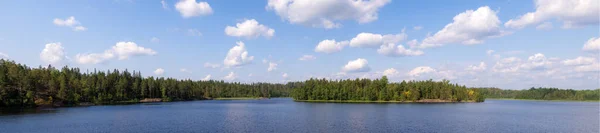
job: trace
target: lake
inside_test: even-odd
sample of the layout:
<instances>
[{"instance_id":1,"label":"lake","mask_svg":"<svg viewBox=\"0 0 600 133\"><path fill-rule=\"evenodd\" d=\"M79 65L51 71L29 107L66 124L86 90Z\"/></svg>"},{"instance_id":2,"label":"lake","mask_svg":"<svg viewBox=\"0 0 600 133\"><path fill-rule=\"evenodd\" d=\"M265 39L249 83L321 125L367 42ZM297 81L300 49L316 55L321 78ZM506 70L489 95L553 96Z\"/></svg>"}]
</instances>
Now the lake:
<instances>
[{"instance_id":1,"label":"lake","mask_svg":"<svg viewBox=\"0 0 600 133\"><path fill-rule=\"evenodd\" d=\"M319 132L341 133L352 132L454 132L458 133L475 132L526 132L530 133L543 132L599 133L600 106L598 102L560 102L538 101L504 100L487 100L482 103L426 104L360 104L338 103L313 103L295 102L287 98L275 98L267 100L224 100L196 101L99 106L60 108L30 112L4 113L0 114L0 132L9 133L34 132L43 133L50 133L117 132L158 132L162 133L171 132L183 133L188 132L275 132L279 133L292 132L312 133Z\"/></svg>"}]
</instances>

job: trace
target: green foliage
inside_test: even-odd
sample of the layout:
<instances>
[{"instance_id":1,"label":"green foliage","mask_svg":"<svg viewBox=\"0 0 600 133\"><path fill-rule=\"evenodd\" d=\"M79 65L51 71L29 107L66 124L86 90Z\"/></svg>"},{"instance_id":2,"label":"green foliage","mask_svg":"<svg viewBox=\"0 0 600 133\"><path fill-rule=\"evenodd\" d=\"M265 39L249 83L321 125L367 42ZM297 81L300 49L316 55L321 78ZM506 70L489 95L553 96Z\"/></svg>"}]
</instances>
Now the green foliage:
<instances>
[{"instance_id":1,"label":"green foliage","mask_svg":"<svg viewBox=\"0 0 600 133\"><path fill-rule=\"evenodd\" d=\"M521 99L544 100L576 100L580 101L585 100L600 100L600 89L590 90L577 90L569 89L547 88L535 88L533 87L527 90L504 90L496 88L482 88L478 89L481 93L489 98L500 98Z\"/></svg>"},{"instance_id":2,"label":"green foliage","mask_svg":"<svg viewBox=\"0 0 600 133\"><path fill-rule=\"evenodd\" d=\"M366 101L415 101L425 99L438 99L452 101L471 101L482 102L485 100L484 95L480 95L477 89L471 89L455 84L450 84L449 81L445 80L439 82L430 80L422 81L403 81L400 83L388 83L388 79L385 76L380 79L370 80L371 79L339 80L315 79L310 79L304 82L297 82L298 86L292 90L292 97L296 100L325 100L348 101L355 101L359 100Z\"/></svg>"},{"instance_id":3,"label":"green foliage","mask_svg":"<svg viewBox=\"0 0 600 133\"><path fill-rule=\"evenodd\" d=\"M294 84L282 84L260 83L244 84L235 82L231 83L213 80L205 81L179 80L171 78L142 77L140 73L135 71L131 73L127 70L123 71L116 70L104 72L95 70L92 72L82 72L77 68L71 68L65 67L59 70L51 66L35 68L31 68L14 62L0 59L0 107L31 107L39 105L76 105L83 102L102 104L119 103L126 102L137 101L147 98L159 98L167 101L190 100L216 98L239 97L287 97Z\"/></svg>"}]
</instances>

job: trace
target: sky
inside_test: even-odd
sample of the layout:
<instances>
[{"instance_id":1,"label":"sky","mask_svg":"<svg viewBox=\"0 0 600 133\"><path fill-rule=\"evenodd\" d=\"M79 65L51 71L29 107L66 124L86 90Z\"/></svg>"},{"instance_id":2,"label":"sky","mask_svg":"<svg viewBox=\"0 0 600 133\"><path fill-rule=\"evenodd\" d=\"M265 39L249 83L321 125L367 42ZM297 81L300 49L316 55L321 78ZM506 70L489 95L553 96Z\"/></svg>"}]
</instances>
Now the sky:
<instances>
[{"instance_id":1,"label":"sky","mask_svg":"<svg viewBox=\"0 0 600 133\"><path fill-rule=\"evenodd\" d=\"M421 0L258 0L248 1L218 0L111 0L102 1L81 0L59 1L0 1L0 8L0 57L35 67L51 65L77 67L84 71L103 70L118 70L140 71L144 76L167 77L198 80L221 80L246 83L257 82L283 83L291 81L300 81L312 78L343 79L367 78L376 79L386 75L392 83L404 80L438 80L447 79L454 83L475 87L497 87L505 89L526 89L532 87L552 87L576 89L600 89L600 37L599 30L600 2L595 0L505 0L489 1L471 0L455 1Z\"/></svg>"}]
</instances>

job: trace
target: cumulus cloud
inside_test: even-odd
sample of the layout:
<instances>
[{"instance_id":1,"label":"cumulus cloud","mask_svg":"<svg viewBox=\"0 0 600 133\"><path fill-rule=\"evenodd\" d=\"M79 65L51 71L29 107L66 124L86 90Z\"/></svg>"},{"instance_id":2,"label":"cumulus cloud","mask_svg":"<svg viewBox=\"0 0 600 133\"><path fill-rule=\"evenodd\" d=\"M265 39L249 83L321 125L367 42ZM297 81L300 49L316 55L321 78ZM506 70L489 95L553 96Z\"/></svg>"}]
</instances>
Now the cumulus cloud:
<instances>
[{"instance_id":1,"label":"cumulus cloud","mask_svg":"<svg viewBox=\"0 0 600 133\"><path fill-rule=\"evenodd\" d=\"M208 3L206 2L200 2L196 3L196 0L181 0L175 4L175 6L176 10L180 12L181 16L184 18L188 18L198 16L202 16L209 15L213 13L212 9Z\"/></svg>"},{"instance_id":2,"label":"cumulus cloud","mask_svg":"<svg viewBox=\"0 0 600 133\"><path fill-rule=\"evenodd\" d=\"M516 28L523 28L529 25L537 24L551 19L556 19L563 22L563 28L567 28L578 27L589 25L597 25L599 21L600 4L598 0L535 0L536 10L533 12L529 12L515 19L511 19L504 24L505 27Z\"/></svg>"},{"instance_id":3,"label":"cumulus cloud","mask_svg":"<svg viewBox=\"0 0 600 133\"><path fill-rule=\"evenodd\" d=\"M159 68L155 70L154 73L155 75L159 75L159 76L164 74L165 71L163 70L165 69Z\"/></svg>"},{"instance_id":4,"label":"cumulus cloud","mask_svg":"<svg viewBox=\"0 0 600 133\"><path fill-rule=\"evenodd\" d=\"M231 26L227 26L225 29L225 34L231 36L239 37L254 38L261 36L268 38L270 38L274 36L274 34L275 30L264 25L260 24L254 19L249 19L251 20L246 20L240 23L237 23L235 27Z\"/></svg>"},{"instance_id":5,"label":"cumulus cloud","mask_svg":"<svg viewBox=\"0 0 600 133\"><path fill-rule=\"evenodd\" d=\"M398 75L399 73L396 69L392 68L390 68L383 71L383 73L384 76L389 76L389 77Z\"/></svg>"},{"instance_id":6,"label":"cumulus cloud","mask_svg":"<svg viewBox=\"0 0 600 133\"><path fill-rule=\"evenodd\" d=\"M404 46L400 45L395 46L393 43L390 43L386 45L381 45L379 49L376 51L380 54L387 56L397 57L400 56L400 57L405 56L416 56L423 55L424 53L423 51L417 50L413 50L404 48Z\"/></svg>"},{"instance_id":7,"label":"cumulus cloud","mask_svg":"<svg viewBox=\"0 0 600 133\"><path fill-rule=\"evenodd\" d=\"M349 42L347 41L336 42L336 40L324 40L320 42L319 43L315 48L315 52L328 53L332 53L341 51L343 48L349 44Z\"/></svg>"},{"instance_id":8,"label":"cumulus cloud","mask_svg":"<svg viewBox=\"0 0 600 133\"><path fill-rule=\"evenodd\" d=\"M468 66L465 70L469 71L478 72L485 71L487 69L487 65L483 62L480 62L479 65L472 65Z\"/></svg>"},{"instance_id":9,"label":"cumulus cloud","mask_svg":"<svg viewBox=\"0 0 600 133\"><path fill-rule=\"evenodd\" d=\"M314 60L316 59L316 57L312 55L304 55L297 60L299 60L303 61Z\"/></svg>"},{"instance_id":10,"label":"cumulus cloud","mask_svg":"<svg viewBox=\"0 0 600 133\"><path fill-rule=\"evenodd\" d=\"M228 75L223 78L223 79L231 81L237 79L237 77L235 73L234 72L230 72Z\"/></svg>"},{"instance_id":11,"label":"cumulus cloud","mask_svg":"<svg viewBox=\"0 0 600 133\"><path fill-rule=\"evenodd\" d=\"M229 67L235 67L240 66L251 63L251 62L254 58L254 56L249 56L244 43L240 41L236 42L237 45L230 49L226 56L224 60L224 66Z\"/></svg>"},{"instance_id":12,"label":"cumulus cloud","mask_svg":"<svg viewBox=\"0 0 600 133\"><path fill-rule=\"evenodd\" d=\"M367 72L371 70L369 66L368 67L368 62L367 60L362 58L357 58L359 59L349 61L343 68L342 66L342 71L345 72Z\"/></svg>"},{"instance_id":13,"label":"cumulus cloud","mask_svg":"<svg viewBox=\"0 0 600 133\"><path fill-rule=\"evenodd\" d=\"M211 75L209 74L202 79L200 80L204 81L207 81L211 79Z\"/></svg>"},{"instance_id":14,"label":"cumulus cloud","mask_svg":"<svg viewBox=\"0 0 600 133\"><path fill-rule=\"evenodd\" d=\"M64 50L61 43L60 42L57 42L53 43L49 43L45 45L45 47L40 54L40 59L46 63L49 64L61 64L64 59L66 58Z\"/></svg>"},{"instance_id":15,"label":"cumulus cloud","mask_svg":"<svg viewBox=\"0 0 600 133\"><path fill-rule=\"evenodd\" d=\"M501 59L501 60L496 62L496 63L492 69L493 72L507 73L518 72L520 67L519 67L521 59L516 57L509 57L507 58Z\"/></svg>"},{"instance_id":16,"label":"cumulus cloud","mask_svg":"<svg viewBox=\"0 0 600 133\"><path fill-rule=\"evenodd\" d=\"M391 0L368 0L370 1L356 0L269 0L266 9L273 11L284 20L286 20L293 24L299 24L314 27L324 28L328 29L341 27L340 21L349 20L355 20L359 23L368 23L378 19L378 10L387 4L391 2Z\"/></svg>"},{"instance_id":17,"label":"cumulus cloud","mask_svg":"<svg viewBox=\"0 0 600 133\"><path fill-rule=\"evenodd\" d=\"M277 64L273 62L269 62L269 65L267 71L268 69L268 73L269 72L273 71L277 69L278 64Z\"/></svg>"},{"instance_id":18,"label":"cumulus cloud","mask_svg":"<svg viewBox=\"0 0 600 133\"><path fill-rule=\"evenodd\" d=\"M288 79L288 74L287 73L283 73L282 76L283 79Z\"/></svg>"},{"instance_id":19,"label":"cumulus cloud","mask_svg":"<svg viewBox=\"0 0 600 133\"><path fill-rule=\"evenodd\" d=\"M351 39L349 45L352 47L377 47L384 44L393 43L397 43L406 39L407 35L403 32L399 34L390 34L384 35L378 34L368 33L362 32L364 33L360 33L355 37Z\"/></svg>"},{"instance_id":20,"label":"cumulus cloud","mask_svg":"<svg viewBox=\"0 0 600 133\"><path fill-rule=\"evenodd\" d=\"M493 50L487 50L486 53L488 56L493 54L495 51Z\"/></svg>"},{"instance_id":21,"label":"cumulus cloud","mask_svg":"<svg viewBox=\"0 0 600 133\"><path fill-rule=\"evenodd\" d=\"M113 58L118 56L118 60L124 60L134 56L138 56L153 55L157 54L157 52L149 48L147 48L139 46L134 42L118 42L115 44L116 45L111 47L111 49L105 50L104 53L99 53L81 54L77 54L75 60L80 64L97 64Z\"/></svg>"},{"instance_id":22,"label":"cumulus cloud","mask_svg":"<svg viewBox=\"0 0 600 133\"><path fill-rule=\"evenodd\" d=\"M532 69L536 70L541 69L545 69L551 66L552 64L552 62L548 60L548 58L544 57L546 56L540 53L538 53L531 56L529 57L527 62L521 65L522 68L527 69Z\"/></svg>"},{"instance_id":23,"label":"cumulus cloud","mask_svg":"<svg viewBox=\"0 0 600 133\"><path fill-rule=\"evenodd\" d=\"M58 26L70 27L75 31L84 31L88 29L84 27L82 27L80 22L76 20L74 16L71 16L66 19L55 18L53 21L54 24Z\"/></svg>"},{"instance_id":24,"label":"cumulus cloud","mask_svg":"<svg viewBox=\"0 0 600 133\"><path fill-rule=\"evenodd\" d=\"M436 71L436 70L428 66L421 66L417 67L408 72L407 74L412 77L416 77L424 74L431 73L435 73Z\"/></svg>"},{"instance_id":25,"label":"cumulus cloud","mask_svg":"<svg viewBox=\"0 0 600 133\"><path fill-rule=\"evenodd\" d=\"M578 57L574 59L569 59L562 61L563 64L569 66L586 65L588 65L593 64L598 62L598 60L594 58L588 57L578 56L580 57Z\"/></svg>"},{"instance_id":26,"label":"cumulus cloud","mask_svg":"<svg viewBox=\"0 0 600 133\"><path fill-rule=\"evenodd\" d=\"M506 33L499 29L501 23L497 16L495 11L491 10L489 7L486 6L478 8L476 11L470 10L466 11L457 15L453 18L454 22L448 24L441 30L436 33L432 36L426 37L419 46L419 48L426 48L437 47L442 46L449 43L459 43L467 45L470 45L483 43L486 38L493 37L501 36Z\"/></svg>"},{"instance_id":27,"label":"cumulus cloud","mask_svg":"<svg viewBox=\"0 0 600 133\"><path fill-rule=\"evenodd\" d=\"M596 38L590 38L584 45L582 49L582 50L587 51L600 51L600 37Z\"/></svg>"},{"instance_id":28,"label":"cumulus cloud","mask_svg":"<svg viewBox=\"0 0 600 133\"><path fill-rule=\"evenodd\" d=\"M207 62L205 64L204 62L204 67L207 68L219 68L220 66L220 64L215 64Z\"/></svg>"},{"instance_id":29,"label":"cumulus cloud","mask_svg":"<svg viewBox=\"0 0 600 133\"><path fill-rule=\"evenodd\" d=\"M593 63L595 64L584 65L578 66L574 68L575 71L580 72L595 72L600 71L600 63Z\"/></svg>"}]
</instances>

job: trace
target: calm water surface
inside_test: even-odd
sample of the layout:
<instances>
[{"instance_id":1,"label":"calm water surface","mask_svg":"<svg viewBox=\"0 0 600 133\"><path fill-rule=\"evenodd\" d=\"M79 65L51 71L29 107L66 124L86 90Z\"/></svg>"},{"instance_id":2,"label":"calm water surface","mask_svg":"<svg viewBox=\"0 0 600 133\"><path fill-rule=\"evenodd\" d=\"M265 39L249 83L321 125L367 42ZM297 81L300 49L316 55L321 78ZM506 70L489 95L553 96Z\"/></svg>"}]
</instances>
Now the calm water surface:
<instances>
[{"instance_id":1,"label":"calm water surface","mask_svg":"<svg viewBox=\"0 0 600 133\"><path fill-rule=\"evenodd\" d=\"M171 132L181 133L190 132L273 132L281 133L286 132L303 132L307 133L324 132L338 133L355 132L454 132L458 133L473 132L523 132L532 133L539 132L598 133L600 122L600 106L598 102L557 102L535 101L501 100L487 100L483 103L437 104L352 104L330 103L308 103L294 102L290 99L272 99L268 100L236 100L200 101L102 106L62 108L24 113L6 113L0 114L0 132L7 133L35 132L44 133L58 133L69 132L73 133L96 132L158 132L162 133Z\"/></svg>"}]
</instances>

